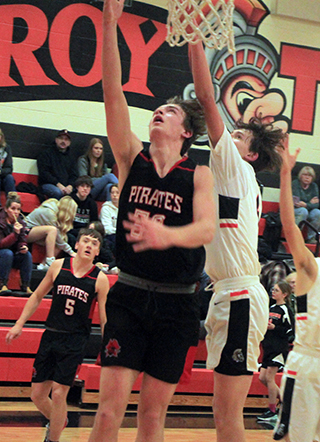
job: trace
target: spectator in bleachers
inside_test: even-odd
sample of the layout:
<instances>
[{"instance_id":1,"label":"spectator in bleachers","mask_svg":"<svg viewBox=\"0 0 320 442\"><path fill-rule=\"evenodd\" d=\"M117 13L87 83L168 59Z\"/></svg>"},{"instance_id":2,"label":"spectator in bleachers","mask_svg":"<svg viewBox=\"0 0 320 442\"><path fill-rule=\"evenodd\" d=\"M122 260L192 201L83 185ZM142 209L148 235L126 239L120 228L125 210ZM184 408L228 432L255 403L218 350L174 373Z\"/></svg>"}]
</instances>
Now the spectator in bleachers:
<instances>
[{"instance_id":1,"label":"spectator in bleachers","mask_svg":"<svg viewBox=\"0 0 320 442\"><path fill-rule=\"evenodd\" d=\"M55 261L55 255L58 253L59 249L56 250L56 244L57 232L58 232L56 227L52 225L37 225L30 229L26 239L28 243L36 243L40 245L45 245L46 255L42 263L39 264L37 268L40 270L48 269L51 264Z\"/></svg>"},{"instance_id":2,"label":"spectator in bleachers","mask_svg":"<svg viewBox=\"0 0 320 442\"><path fill-rule=\"evenodd\" d=\"M0 293L8 291L7 284L11 269L15 268L20 270L21 284L21 290L30 294L32 293L29 287L32 270L32 257L26 242L26 225L21 213L21 203L19 195L15 192L9 192L5 207L0 209Z\"/></svg>"},{"instance_id":3,"label":"spectator in bleachers","mask_svg":"<svg viewBox=\"0 0 320 442\"><path fill-rule=\"evenodd\" d=\"M100 263L109 265L109 269L113 269L117 266L116 265L115 257L110 247L110 243L107 237L106 237L104 228L100 220L90 223L89 228L95 230L99 232L103 240L100 249L99 257L98 255L95 260L95 264Z\"/></svg>"},{"instance_id":4,"label":"spectator in bleachers","mask_svg":"<svg viewBox=\"0 0 320 442\"><path fill-rule=\"evenodd\" d=\"M290 285L292 293L295 293L296 282L296 278L297 274L296 272L290 272L285 279L288 284Z\"/></svg>"},{"instance_id":5,"label":"spectator in bleachers","mask_svg":"<svg viewBox=\"0 0 320 442\"><path fill-rule=\"evenodd\" d=\"M112 184L118 183L118 178L113 173L109 173L107 164L105 162L103 144L99 138L92 138L89 144L86 154L78 158L78 170L79 176L88 175L92 178L93 186L91 194L95 201L103 201L110 200L110 191Z\"/></svg>"},{"instance_id":6,"label":"spectator in bleachers","mask_svg":"<svg viewBox=\"0 0 320 442\"><path fill-rule=\"evenodd\" d=\"M263 414L256 419L262 422L275 422L277 418L276 406L277 398L280 398L280 391L275 379L277 372L284 367L289 350L289 343L292 343L294 339L294 315L291 306L290 295L291 297L291 287L284 279L275 284L272 290L272 297L276 303L270 307L269 316L268 329L262 342L263 358L259 379L268 389L269 409Z\"/></svg>"},{"instance_id":7,"label":"spectator in bleachers","mask_svg":"<svg viewBox=\"0 0 320 442\"><path fill-rule=\"evenodd\" d=\"M298 179L293 180L292 185L292 191L294 204L295 220L297 225L303 220L307 220L320 232L320 221L319 198L319 190L318 186L315 182L316 174L313 168L309 166L304 166L300 171L298 175ZM315 232L308 228L306 243L316 243Z\"/></svg>"},{"instance_id":8,"label":"spectator in bleachers","mask_svg":"<svg viewBox=\"0 0 320 442\"><path fill-rule=\"evenodd\" d=\"M74 160L70 150L71 138L69 133L65 128L57 133L55 140L55 145L52 146L43 151L38 157L37 162L39 175L38 180L44 194L51 198L59 199L65 195L69 195L73 190L74 183L78 175Z\"/></svg>"},{"instance_id":9,"label":"spectator in bleachers","mask_svg":"<svg viewBox=\"0 0 320 442\"><path fill-rule=\"evenodd\" d=\"M77 204L77 210L75 218L73 223L73 227L68 233L68 241L70 245L74 248L79 232L81 228L87 228L90 222L98 220L98 211L97 204L92 197L90 193L93 185L91 177L84 175L86 176L81 176L76 180L75 185L76 190L72 192L71 196Z\"/></svg>"},{"instance_id":10,"label":"spectator in bleachers","mask_svg":"<svg viewBox=\"0 0 320 442\"><path fill-rule=\"evenodd\" d=\"M57 228L57 233L54 254L56 258L60 250L63 251L71 256L76 256L74 251L67 241L67 232L72 228L77 209L77 204L71 196L67 195L59 200L51 198L45 201L37 208L32 211L26 218L26 223L28 228L31 229L31 233L34 228L41 226L53 226ZM43 264L38 264L38 270L46 270L50 263Z\"/></svg>"},{"instance_id":11,"label":"spectator in bleachers","mask_svg":"<svg viewBox=\"0 0 320 442\"><path fill-rule=\"evenodd\" d=\"M0 191L4 189L6 195L10 192L15 190L15 182L12 173L13 169L12 156L11 147L6 143L4 134L0 127Z\"/></svg>"},{"instance_id":12,"label":"spectator in bleachers","mask_svg":"<svg viewBox=\"0 0 320 442\"><path fill-rule=\"evenodd\" d=\"M288 274L285 279L288 284L290 285L291 289L291 300L292 308L295 313L296 309L296 295L295 297L296 281L297 274L296 272L292 272Z\"/></svg>"},{"instance_id":13,"label":"spectator in bleachers","mask_svg":"<svg viewBox=\"0 0 320 442\"><path fill-rule=\"evenodd\" d=\"M118 209L120 192L117 184L113 184L110 190L111 201L106 201L102 206L100 213L100 219L102 223L107 237L111 244L111 249L115 252L116 229L117 225Z\"/></svg>"}]
</instances>

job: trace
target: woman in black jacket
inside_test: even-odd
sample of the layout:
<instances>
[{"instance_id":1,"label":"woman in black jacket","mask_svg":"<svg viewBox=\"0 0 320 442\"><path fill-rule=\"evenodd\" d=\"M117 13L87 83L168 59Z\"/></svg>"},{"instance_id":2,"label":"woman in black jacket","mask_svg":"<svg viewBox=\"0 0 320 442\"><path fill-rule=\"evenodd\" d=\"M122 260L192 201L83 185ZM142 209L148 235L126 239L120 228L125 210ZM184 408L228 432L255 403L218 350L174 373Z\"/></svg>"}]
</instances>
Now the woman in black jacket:
<instances>
[{"instance_id":1,"label":"woman in black jacket","mask_svg":"<svg viewBox=\"0 0 320 442\"><path fill-rule=\"evenodd\" d=\"M26 225L20 212L21 208L21 203L19 195L15 192L9 192L5 207L0 209L0 293L8 290L7 283L10 272L12 268L20 269L21 283L21 290L30 294L32 293L29 286L32 270L32 257L27 245L26 238Z\"/></svg>"}]
</instances>

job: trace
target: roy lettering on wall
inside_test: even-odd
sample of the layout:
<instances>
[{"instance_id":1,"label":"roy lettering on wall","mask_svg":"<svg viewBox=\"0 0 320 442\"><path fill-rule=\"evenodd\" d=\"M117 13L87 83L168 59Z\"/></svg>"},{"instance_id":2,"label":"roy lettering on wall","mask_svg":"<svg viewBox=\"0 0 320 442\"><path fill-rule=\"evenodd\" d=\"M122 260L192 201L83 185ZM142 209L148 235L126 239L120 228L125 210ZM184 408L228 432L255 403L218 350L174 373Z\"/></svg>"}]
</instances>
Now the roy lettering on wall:
<instances>
[{"instance_id":1,"label":"roy lettering on wall","mask_svg":"<svg viewBox=\"0 0 320 442\"><path fill-rule=\"evenodd\" d=\"M23 4L0 5L0 24L1 28L0 47L0 88L24 86L57 86L59 82L46 73L45 67L42 63L42 57L35 54L45 46L55 70L64 82L78 88L85 88L99 83L101 79L102 11L92 5L81 3L67 5L52 18L50 26L46 14L39 8L33 5ZM317 86L320 81L320 52L319 48L313 48L285 43L281 43L281 49L278 76L294 79L294 91L290 130L312 135L317 94ZM141 31L141 25L149 19L132 13L124 12L119 23L119 28L131 55L128 76L122 88L127 92L131 92L148 96L155 96L148 87L149 60L166 40L166 24L153 18L152 23L156 30L153 36L146 42ZM96 40L95 52L90 68L84 73L79 74L73 67L70 58L70 49L72 42L72 34L76 21L85 16L91 23L95 30ZM22 20L26 29L24 37L18 41L14 41L14 29L16 20ZM10 75L13 61L21 79L20 84ZM299 64L297 60L304 60Z\"/></svg>"},{"instance_id":2,"label":"roy lettering on wall","mask_svg":"<svg viewBox=\"0 0 320 442\"><path fill-rule=\"evenodd\" d=\"M57 72L68 83L74 86L82 88L89 87L101 81L102 15L100 10L90 5L78 3L63 8L55 17L50 27L45 13L40 9L32 5L10 5L0 6L1 27L0 50L1 63L0 74L0 87L18 86L17 82L12 79L10 75L11 59L15 62L25 86L57 85L57 83L46 75L39 59L35 56L34 52L41 48L48 37L48 47L51 59ZM144 40L139 26L148 19L132 14L124 13L119 21L119 27L131 53L131 62L129 80L124 86L124 90L146 95L153 95L147 86L148 68L149 59L164 42L166 37L166 24L152 20L157 31L147 44ZM78 18L86 16L92 22L96 35L96 50L93 64L90 70L84 75L78 75L72 67L70 60L70 48L72 29ZM16 18L23 19L27 25L28 32L23 41L17 43L13 42L14 22Z\"/></svg>"}]
</instances>

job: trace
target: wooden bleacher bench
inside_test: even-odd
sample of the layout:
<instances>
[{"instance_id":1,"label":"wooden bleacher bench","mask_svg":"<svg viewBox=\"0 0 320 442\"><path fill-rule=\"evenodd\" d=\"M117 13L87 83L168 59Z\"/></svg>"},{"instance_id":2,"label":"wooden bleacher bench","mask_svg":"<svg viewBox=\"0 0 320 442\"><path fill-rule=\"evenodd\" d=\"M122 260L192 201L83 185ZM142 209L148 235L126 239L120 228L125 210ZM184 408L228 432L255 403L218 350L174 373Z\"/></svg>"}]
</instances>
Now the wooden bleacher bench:
<instances>
[{"instance_id":1,"label":"wooden bleacher bench","mask_svg":"<svg viewBox=\"0 0 320 442\"><path fill-rule=\"evenodd\" d=\"M21 199L22 211L27 214L33 210L40 205L40 201L37 195L29 193L22 192L18 192ZM17 186L21 182L29 182L38 187L38 177L37 175L17 173L12 173ZM0 200L3 207L6 200L5 193L1 191Z\"/></svg>"},{"instance_id":2,"label":"wooden bleacher bench","mask_svg":"<svg viewBox=\"0 0 320 442\"><path fill-rule=\"evenodd\" d=\"M10 327L0 327L0 342L2 342L0 356L0 391L1 397L12 397L25 398L30 397L30 382L34 358L37 351L44 328L31 328L25 327L21 336L9 345L5 344L5 337ZM204 368L193 368L190 382L186 383L179 383L177 387L176 392L170 404L172 406L193 406L209 407L212 405L213 393L213 375L212 370L208 370ZM82 393L82 403L89 404L97 404L99 399L99 381L101 368L93 362L89 363L83 363L77 377L84 382L84 390ZM268 406L267 389L259 382L259 373L255 373L252 382L247 400L245 406L247 408L264 408ZM137 404L139 399L139 392L141 387L142 375L140 375L134 384L130 398L129 404ZM205 345L204 341L200 341L199 344L201 359L205 353L203 350ZM280 386L281 374L279 373L276 380ZM23 386L18 385L22 383L28 384ZM195 358L198 359L199 355Z\"/></svg>"},{"instance_id":3,"label":"wooden bleacher bench","mask_svg":"<svg viewBox=\"0 0 320 442\"><path fill-rule=\"evenodd\" d=\"M203 368L193 368L190 382L186 383L178 383L176 391L170 403L171 406L190 406L195 407L199 406L204 407L211 407L213 398L213 371ZM82 403L97 404L99 399L99 387L100 367L96 365L84 363L81 367L78 377L83 380L85 388L82 394ZM260 383L259 378L259 374L257 371L253 376L252 382L247 399L245 404L245 408L268 408L267 388ZM137 404L139 399L139 394L142 378L141 373L133 386L129 404ZM277 384L280 385L282 374L278 372L276 379Z\"/></svg>"}]
</instances>

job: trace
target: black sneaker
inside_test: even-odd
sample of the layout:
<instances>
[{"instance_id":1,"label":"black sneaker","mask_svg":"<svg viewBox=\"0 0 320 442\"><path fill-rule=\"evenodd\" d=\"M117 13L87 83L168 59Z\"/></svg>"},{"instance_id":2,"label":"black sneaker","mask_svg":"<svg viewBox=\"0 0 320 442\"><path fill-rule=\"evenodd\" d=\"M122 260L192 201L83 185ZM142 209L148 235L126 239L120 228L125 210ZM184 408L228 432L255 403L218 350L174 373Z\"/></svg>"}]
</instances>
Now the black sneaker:
<instances>
[{"instance_id":1,"label":"black sneaker","mask_svg":"<svg viewBox=\"0 0 320 442\"><path fill-rule=\"evenodd\" d=\"M269 410L265 412L265 413L260 416L257 417L257 420L260 421L276 421L278 416L276 412L272 412L269 408Z\"/></svg>"},{"instance_id":2,"label":"black sneaker","mask_svg":"<svg viewBox=\"0 0 320 442\"><path fill-rule=\"evenodd\" d=\"M273 435L273 439L277 441L283 439L286 434L288 433L288 428L286 424L282 423L279 423L281 424L277 425L274 431Z\"/></svg>"}]
</instances>

